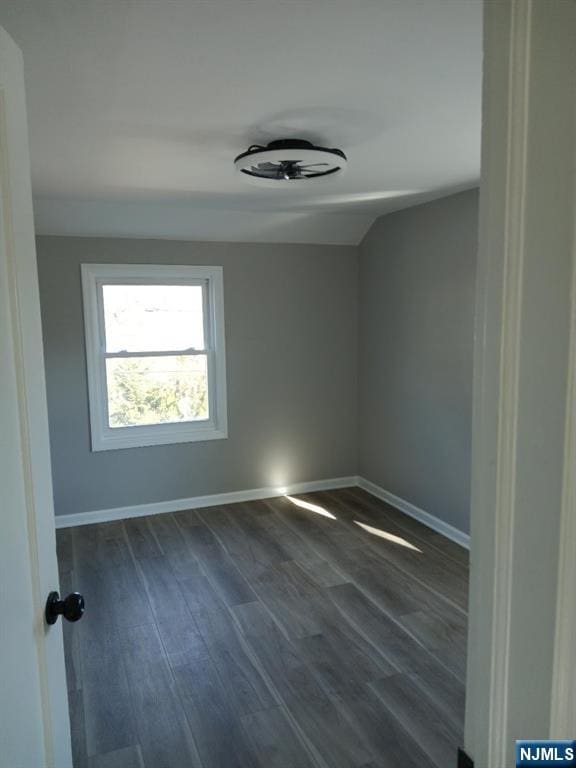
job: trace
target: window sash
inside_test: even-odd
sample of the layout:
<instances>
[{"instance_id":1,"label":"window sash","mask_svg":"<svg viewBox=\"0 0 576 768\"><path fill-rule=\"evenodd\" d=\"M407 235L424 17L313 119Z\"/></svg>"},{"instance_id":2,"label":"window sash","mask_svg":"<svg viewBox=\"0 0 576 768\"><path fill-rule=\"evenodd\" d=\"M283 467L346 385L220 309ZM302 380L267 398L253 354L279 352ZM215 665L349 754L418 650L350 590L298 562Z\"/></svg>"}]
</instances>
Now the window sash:
<instances>
[{"instance_id":1,"label":"window sash","mask_svg":"<svg viewBox=\"0 0 576 768\"><path fill-rule=\"evenodd\" d=\"M113 353L107 352L103 352L103 357L107 359L118 358L132 358L155 357L159 357L168 356L166 357L183 356L206 355L211 354L211 350L207 349L200 349L191 348L183 350L161 350L140 351L134 352L124 351Z\"/></svg>"},{"instance_id":2,"label":"window sash","mask_svg":"<svg viewBox=\"0 0 576 768\"><path fill-rule=\"evenodd\" d=\"M209 321L210 314L209 279L180 278L148 279L144 277L138 278L137 276L133 278L100 278L95 280L99 331L101 352L106 356L120 355L129 356L146 356L142 353L152 353L153 349L144 349L136 352L124 350L119 353L111 353L106 350L106 332L103 291L104 287L109 285L144 286L171 286L175 285L192 286L202 287L203 323L203 330L205 349L197 351L206 353L211 350L213 341L210 337L211 325ZM170 354L189 354L193 348L175 351Z\"/></svg>"},{"instance_id":3,"label":"window sash","mask_svg":"<svg viewBox=\"0 0 576 768\"><path fill-rule=\"evenodd\" d=\"M208 418L183 421L163 422L163 425L178 427L184 425L212 423L214 388L213 384L214 372L212 357L212 350L208 347L202 350L197 349L162 351L158 350L124 351L115 353L106 351L106 329L104 305L104 287L110 285L141 285L145 286L166 285L185 285L200 286L202 290L202 298L203 310L202 317L204 342L209 344L210 329L209 316L208 281L193 279L168 279L151 281L144 278L138 279L104 279L96 281L97 300L99 319L100 345L100 364L102 379L102 390L104 394L104 411L107 428L116 430L123 429L130 430L148 428L153 428L160 425L134 425L123 427L112 427L110 421L110 399L106 366L106 359L121 358L133 358L170 356L205 355L207 359L207 378Z\"/></svg>"},{"instance_id":4,"label":"window sash","mask_svg":"<svg viewBox=\"0 0 576 768\"><path fill-rule=\"evenodd\" d=\"M198 352L196 356L202 356L206 358L207 394L207 408L208 414L207 418L200 418L171 421L165 421L147 424L115 426L111 425L110 406L110 397L108 389L108 372L106 364L106 359L125 359L129 357L150 357L155 356L153 352L146 355L131 355L109 354L105 356L103 367L104 388L106 393L105 404L105 412L107 428L117 431L122 429L129 430L149 428L154 428L160 426L172 427L183 426L189 427L192 425L213 424L212 411L213 404L211 387L212 383L211 378L211 357L210 353L204 352ZM180 355L180 353L175 353L179 356L194 356L192 355Z\"/></svg>"}]
</instances>

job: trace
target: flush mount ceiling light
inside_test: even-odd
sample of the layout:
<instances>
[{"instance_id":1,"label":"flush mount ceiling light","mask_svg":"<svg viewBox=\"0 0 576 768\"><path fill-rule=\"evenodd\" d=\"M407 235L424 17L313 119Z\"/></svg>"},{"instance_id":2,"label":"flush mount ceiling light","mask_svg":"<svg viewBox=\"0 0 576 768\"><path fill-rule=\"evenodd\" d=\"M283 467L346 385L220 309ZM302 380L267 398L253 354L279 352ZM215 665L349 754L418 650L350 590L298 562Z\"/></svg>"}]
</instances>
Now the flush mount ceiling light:
<instances>
[{"instance_id":1,"label":"flush mount ceiling light","mask_svg":"<svg viewBox=\"0 0 576 768\"><path fill-rule=\"evenodd\" d=\"M292 185L299 182L314 180L330 177L342 171L347 163L346 155L339 149L316 146L309 141L296 139L283 139L270 142L267 146L253 145L245 152L235 158L234 165L239 172L247 177L267 183Z\"/></svg>"}]
</instances>

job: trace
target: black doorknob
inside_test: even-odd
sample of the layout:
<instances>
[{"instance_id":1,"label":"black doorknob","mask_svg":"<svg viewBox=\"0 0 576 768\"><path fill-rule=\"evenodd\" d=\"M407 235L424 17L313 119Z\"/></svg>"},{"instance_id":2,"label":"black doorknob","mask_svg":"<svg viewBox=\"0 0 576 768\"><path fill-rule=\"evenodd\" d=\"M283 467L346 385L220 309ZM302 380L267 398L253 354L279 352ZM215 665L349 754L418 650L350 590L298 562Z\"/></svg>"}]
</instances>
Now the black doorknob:
<instances>
[{"instance_id":1,"label":"black doorknob","mask_svg":"<svg viewBox=\"0 0 576 768\"><path fill-rule=\"evenodd\" d=\"M76 622L82 617L85 607L84 597L79 593L75 592L71 593L62 601L58 592L54 591L49 594L46 604L45 611L45 619L50 626L56 622L59 615L63 615L65 619L71 622Z\"/></svg>"}]
</instances>

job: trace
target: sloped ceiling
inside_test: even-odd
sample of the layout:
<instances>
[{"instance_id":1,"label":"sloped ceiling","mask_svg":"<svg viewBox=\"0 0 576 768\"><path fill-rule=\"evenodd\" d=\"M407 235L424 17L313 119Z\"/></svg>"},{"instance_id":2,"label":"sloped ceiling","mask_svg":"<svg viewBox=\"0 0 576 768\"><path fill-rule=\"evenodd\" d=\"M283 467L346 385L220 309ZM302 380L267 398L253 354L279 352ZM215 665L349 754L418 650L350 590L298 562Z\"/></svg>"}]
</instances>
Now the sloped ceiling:
<instances>
[{"instance_id":1,"label":"sloped ceiling","mask_svg":"<svg viewBox=\"0 0 576 768\"><path fill-rule=\"evenodd\" d=\"M25 62L36 220L39 233L167 237L204 240L358 243L377 215L475 185L479 177L481 69L481 0L121 0L94 2L71 0L0 0L0 22L22 47ZM261 189L236 176L231 162L247 145L295 135L346 150L350 166L344 175L296 189Z\"/></svg>"}]
</instances>

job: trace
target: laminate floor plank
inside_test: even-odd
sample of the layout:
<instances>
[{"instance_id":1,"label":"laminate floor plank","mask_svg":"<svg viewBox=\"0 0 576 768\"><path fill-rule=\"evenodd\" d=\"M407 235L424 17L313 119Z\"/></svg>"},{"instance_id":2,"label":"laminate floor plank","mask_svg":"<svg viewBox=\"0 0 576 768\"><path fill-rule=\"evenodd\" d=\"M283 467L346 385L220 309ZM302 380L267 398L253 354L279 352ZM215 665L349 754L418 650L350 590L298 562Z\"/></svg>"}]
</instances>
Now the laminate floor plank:
<instances>
[{"instance_id":1,"label":"laminate floor plank","mask_svg":"<svg viewBox=\"0 0 576 768\"><path fill-rule=\"evenodd\" d=\"M277 538L265 525L265 519L270 513L268 508L259 502L251 502L237 505L238 509L232 512L230 506L228 509L234 521L245 537L258 551L261 558L271 564L283 562L291 559L289 551L283 545L282 540Z\"/></svg>"},{"instance_id":2,"label":"laminate floor plank","mask_svg":"<svg viewBox=\"0 0 576 768\"><path fill-rule=\"evenodd\" d=\"M181 530L192 553L205 570L214 586L227 605L231 606L253 601L255 597L247 582L234 561L211 530L201 521L202 525L184 525ZM182 518L178 517L177 522Z\"/></svg>"},{"instance_id":3,"label":"laminate floor plank","mask_svg":"<svg viewBox=\"0 0 576 768\"><path fill-rule=\"evenodd\" d=\"M93 756L89 761L88 768L144 768L144 764L140 747L138 745L125 748L104 754Z\"/></svg>"},{"instance_id":4,"label":"laminate floor plank","mask_svg":"<svg viewBox=\"0 0 576 768\"><path fill-rule=\"evenodd\" d=\"M58 531L56 539L56 547L58 564L60 579L66 574L74 569L73 533L73 528L66 528Z\"/></svg>"},{"instance_id":5,"label":"laminate floor plank","mask_svg":"<svg viewBox=\"0 0 576 768\"><path fill-rule=\"evenodd\" d=\"M157 628L170 664L173 669L186 664L209 658L209 652L195 620L191 616L180 622L157 622Z\"/></svg>"},{"instance_id":6,"label":"laminate floor plank","mask_svg":"<svg viewBox=\"0 0 576 768\"><path fill-rule=\"evenodd\" d=\"M109 522L76 527L71 529L75 563L81 562L83 564L89 562L93 568L107 568L113 565L125 565L131 561L131 553L124 532L124 524L120 521Z\"/></svg>"},{"instance_id":7,"label":"laminate floor plank","mask_svg":"<svg viewBox=\"0 0 576 768\"><path fill-rule=\"evenodd\" d=\"M97 616L104 626L111 624L119 628L134 626L147 622L151 607L149 596L145 586L145 581L141 570L133 562L123 565L99 569L99 582L106 590L107 599L105 606L98 602ZM90 613L95 613L93 606L87 602ZM90 596L86 595L86 601L91 600Z\"/></svg>"},{"instance_id":8,"label":"laminate floor plank","mask_svg":"<svg viewBox=\"0 0 576 768\"><path fill-rule=\"evenodd\" d=\"M178 524L173 514L166 513L148 517L148 526L164 555L187 550L188 546L186 542L181 528Z\"/></svg>"},{"instance_id":9,"label":"laminate floor plank","mask_svg":"<svg viewBox=\"0 0 576 768\"><path fill-rule=\"evenodd\" d=\"M242 723L248 738L259 768L314 768L318 765L309 753L305 743L301 739L288 719L284 710L278 707L248 715L242 718Z\"/></svg>"},{"instance_id":10,"label":"laminate floor plank","mask_svg":"<svg viewBox=\"0 0 576 768\"><path fill-rule=\"evenodd\" d=\"M464 734L465 690L464 684L453 675L446 674L445 670L434 661L430 661L424 658L420 658L410 671L410 677L416 684L434 703L436 707L452 724L459 734Z\"/></svg>"},{"instance_id":11,"label":"laminate floor plank","mask_svg":"<svg viewBox=\"0 0 576 768\"><path fill-rule=\"evenodd\" d=\"M373 540L372 546L378 547L378 532L395 535L407 545L421 550L424 554L433 556L434 560L440 557L449 572L456 575L460 572L460 578L455 583L464 584L464 593L466 597L467 576L469 565L469 553L467 549L425 526L418 521L357 488L342 489L342 492L328 492L339 511L348 522L352 522L356 526L370 526L365 531L372 529Z\"/></svg>"},{"instance_id":12,"label":"laminate floor plank","mask_svg":"<svg viewBox=\"0 0 576 768\"><path fill-rule=\"evenodd\" d=\"M469 566L469 552L463 547L429 528L415 519L403 513L360 488L344 488L341 493L342 499L349 500L357 510L377 521L389 519L420 540L432 545L447 556L466 566Z\"/></svg>"},{"instance_id":13,"label":"laminate floor plank","mask_svg":"<svg viewBox=\"0 0 576 768\"><path fill-rule=\"evenodd\" d=\"M86 726L84 714L84 706L82 690L68 688L68 695L70 718L71 742L72 755L74 768L88 768L88 761L86 739Z\"/></svg>"},{"instance_id":14,"label":"laminate floor plank","mask_svg":"<svg viewBox=\"0 0 576 768\"><path fill-rule=\"evenodd\" d=\"M229 699L228 690L210 659L205 659L179 666L175 674L176 683L189 724L196 741L203 768L238 768L242 766L249 768L256 768L258 764L251 749L240 719Z\"/></svg>"},{"instance_id":15,"label":"laminate floor plank","mask_svg":"<svg viewBox=\"0 0 576 768\"><path fill-rule=\"evenodd\" d=\"M260 601L237 606L233 610L248 643L259 660L264 670L283 699L291 697L312 698L321 696L322 691L316 678L294 644L288 640L268 611Z\"/></svg>"},{"instance_id":16,"label":"laminate floor plank","mask_svg":"<svg viewBox=\"0 0 576 768\"><path fill-rule=\"evenodd\" d=\"M344 693L357 688L360 684L374 681L392 674L394 667L364 643L358 643L358 639L350 640L350 632L341 632L335 627L329 632L310 636L297 641L297 645L303 657L327 693Z\"/></svg>"},{"instance_id":17,"label":"laminate floor plank","mask_svg":"<svg viewBox=\"0 0 576 768\"><path fill-rule=\"evenodd\" d=\"M320 590L315 583L296 563L288 562L269 569L252 583L255 592L264 603L282 629L287 638L294 639L321 634L327 623L337 615L329 600L325 600Z\"/></svg>"},{"instance_id":18,"label":"laminate floor plank","mask_svg":"<svg viewBox=\"0 0 576 768\"><path fill-rule=\"evenodd\" d=\"M404 675L397 675L372 682L370 686L392 715L404 728L434 762L437 768L444 768L450 764L454 757L454 745L463 736L439 711L434 704L410 678Z\"/></svg>"},{"instance_id":19,"label":"laminate floor plank","mask_svg":"<svg viewBox=\"0 0 576 768\"><path fill-rule=\"evenodd\" d=\"M349 576L344 574L327 561L323 559L317 559L303 563L299 563L304 572L313 580L315 584L321 587L329 587L351 582Z\"/></svg>"},{"instance_id":20,"label":"laminate floor plank","mask_svg":"<svg viewBox=\"0 0 576 768\"><path fill-rule=\"evenodd\" d=\"M147 558L160 556L164 554L159 544L150 527L148 517L138 517L123 521L125 535L127 539L131 552L135 558Z\"/></svg>"},{"instance_id":21,"label":"laminate floor plank","mask_svg":"<svg viewBox=\"0 0 576 768\"><path fill-rule=\"evenodd\" d=\"M267 574L255 589L287 638L291 639L323 688L328 692L344 690L348 687L392 673L396 670L383 655L364 638L332 602L329 591L317 586L297 563L286 562Z\"/></svg>"},{"instance_id":22,"label":"laminate floor plank","mask_svg":"<svg viewBox=\"0 0 576 768\"><path fill-rule=\"evenodd\" d=\"M171 670L155 625L148 624L126 629L119 642L122 649L137 731L134 741L140 745L145 768L203 768L195 744Z\"/></svg>"},{"instance_id":23,"label":"laminate floor plank","mask_svg":"<svg viewBox=\"0 0 576 768\"><path fill-rule=\"evenodd\" d=\"M410 565L396 550L397 544L391 545L388 552L373 545L372 537L360 529L353 528L345 521L337 523L292 505L285 499L279 498L269 502L277 512L282 521L296 533L309 542L319 557L326 560L338 572L356 579L360 576L367 582L376 580L376 590L380 597L385 597L386 579L382 578L382 572L386 570L392 571L392 585L387 598L396 614L418 611L422 606L424 601L442 605L446 611L458 610L464 616L465 608L457 604L467 602L467 590L453 585L452 594L448 596L438 589L438 585L430 572L423 574L423 563L419 561ZM394 582L397 578L405 581L405 590L397 589ZM325 509L338 512L337 505L327 504ZM452 569L459 566L453 561L448 561L448 567ZM414 601L409 600L411 591L417 593ZM441 555L434 552L432 559L437 560ZM459 571L457 578L458 582L462 575ZM375 567L371 573L369 564ZM320 500L314 495L315 502Z\"/></svg>"},{"instance_id":24,"label":"laminate floor plank","mask_svg":"<svg viewBox=\"0 0 576 768\"><path fill-rule=\"evenodd\" d=\"M116 628L114 621L110 616L110 608L108 590L110 579L109 572L94 568L90 562L79 558L78 566L74 572L74 589L84 595L86 609L81 621L76 624L67 631L67 635L73 636L79 647L80 666L86 654L94 656L105 656L114 653L113 641L117 638L112 630ZM79 665L72 657L66 662L69 666L74 662L77 670Z\"/></svg>"},{"instance_id":25,"label":"laminate floor plank","mask_svg":"<svg viewBox=\"0 0 576 768\"><path fill-rule=\"evenodd\" d=\"M76 565L73 575L73 589L82 593L85 599L86 609L82 620L70 630L76 636L83 653L85 647L91 654L104 655L110 652L111 630L139 624L147 620L150 608L144 584L133 562L129 560L127 564L106 566L98 562L99 567L94 567L91 561L75 554Z\"/></svg>"},{"instance_id":26,"label":"laminate floor plank","mask_svg":"<svg viewBox=\"0 0 576 768\"><path fill-rule=\"evenodd\" d=\"M466 651L467 635L465 625L457 627L452 623L424 610L401 617L401 624L424 644L433 654L437 658L451 670L459 679L464 680L466 675Z\"/></svg>"},{"instance_id":27,"label":"laminate floor plank","mask_svg":"<svg viewBox=\"0 0 576 768\"><path fill-rule=\"evenodd\" d=\"M348 571L348 576L380 600L383 607L402 623L404 614L417 611L423 604L430 607L426 622L406 621L407 627L427 648L444 660L455 673L461 676L465 665L465 619L463 614L453 609L419 584L409 579L406 574L371 552L361 554L354 551L343 553L338 565L340 573ZM289 568L294 572L309 571L310 565L295 569L295 564L284 564L281 568L264 575L255 589L267 603L290 637L299 638L308 635L321 634L326 622L334 624L337 620L326 616L331 607L326 599L310 588L315 585L309 582L303 586L302 577L297 583L291 582L283 585L279 576ZM453 634L455 640L445 645L429 641L435 624L438 637L444 633ZM345 583L346 576L339 577L335 566L328 564L338 583ZM434 610L442 612L442 616L435 615ZM324 615L324 625L319 619Z\"/></svg>"},{"instance_id":28,"label":"laminate floor plank","mask_svg":"<svg viewBox=\"0 0 576 768\"><path fill-rule=\"evenodd\" d=\"M172 513L172 517L181 529L192 528L198 525L202 526L204 524L199 515L198 510L192 509Z\"/></svg>"},{"instance_id":29,"label":"laminate floor plank","mask_svg":"<svg viewBox=\"0 0 576 768\"><path fill-rule=\"evenodd\" d=\"M255 528L259 536L245 534L240 521L242 516L239 512L231 511L226 507L217 507L201 511L201 518L234 563L245 577L255 577L259 575L272 565L285 559L284 552L276 545L272 548L264 546L260 539L266 532L256 526Z\"/></svg>"},{"instance_id":30,"label":"laminate floor plank","mask_svg":"<svg viewBox=\"0 0 576 768\"><path fill-rule=\"evenodd\" d=\"M427 610L407 613L390 610L389 589L378 589L375 574L364 571L356 576L354 583L366 595L386 614L394 618L399 625L435 656L443 661L450 670L462 679L465 666L466 648L466 617L460 613L447 611L443 606L438 607L430 595L428 603L421 601ZM396 590L405 580L401 579L396 584ZM427 594L422 590L422 597Z\"/></svg>"},{"instance_id":31,"label":"laminate floor plank","mask_svg":"<svg viewBox=\"0 0 576 768\"><path fill-rule=\"evenodd\" d=\"M376 757L370 749L361 730L342 713L328 696L324 695L313 699L304 699L300 697L288 698L286 704L291 715L326 768L363 768Z\"/></svg>"},{"instance_id":32,"label":"laminate floor plank","mask_svg":"<svg viewBox=\"0 0 576 768\"><path fill-rule=\"evenodd\" d=\"M120 636L116 631L110 629L109 650L105 653L91 653L88 642L82 646L82 695L86 740L86 752L89 757L123 748L138 742L134 713L132 705L133 701L131 686L126 674Z\"/></svg>"},{"instance_id":33,"label":"laminate floor plank","mask_svg":"<svg viewBox=\"0 0 576 768\"><path fill-rule=\"evenodd\" d=\"M170 623L180 624L192 618L185 601L177 579L166 556L159 556L138 560L138 569L147 594L153 616L158 623ZM146 622L146 617L142 617L141 622Z\"/></svg>"},{"instance_id":34,"label":"laminate floor plank","mask_svg":"<svg viewBox=\"0 0 576 768\"><path fill-rule=\"evenodd\" d=\"M195 578L200 574L204 573L199 561L187 544L185 549L181 549L167 550L164 556L170 565L171 568L177 581L181 581L191 578Z\"/></svg>"},{"instance_id":35,"label":"laminate floor plank","mask_svg":"<svg viewBox=\"0 0 576 768\"><path fill-rule=\"evenodd\" d=\"M354 550L341 553L339 568L349 576L349 580L377 599L382 609L391 615L397 617L421 610L423 603L427 605L434 600L434 594L414 580L387 560L368 550Z\"/></svg>"},{"instance_id":36,"label":"laminate floor plank","mask_svg":"<svg viewBox=\"0 0 576 768\"><path fill-rule=\"evenodd\" d=\"M412 579L405 572L371 552L365 552L362 558L351 557L348 553L343 554L339 567L359 589L378 605L382 611L392 617L423 644L429 650L442 657L450 667L460 674L465 663L467 622L465 613L439 598L435 591L431 591L419 582Z\"/></svg>"},{"instance_id":37,"label":"laminate floor plank","mask_svg":"<svg viewBox=\"0 0 576 768\"><path fill-rule=\"evenodd\" d=\"M364 545L382 555L414 578L430 586L463 610L467 609L468 591L467 568L461 563L443 554L435 547L420 539L411 541L407 540L405 529L390 521L383 526L369 526L373 530L368 530L357 524L356 507L332 493L335 508L342 517L346 527L350 528L355 536L360 538Z\"/></svg>"},{"instance_id":38,"label":"laminate floor plank","mask_svg":"<svg viewBox=\"0 0 576 768\"><path fill-rule=\"evenodd\" d=\"M247 714L277 705L274 696L256 664L249 647L242 635L231 613L221 601L212 586L205 577L200 576L196 579L181 582L185 599L197 624L201 635L217 670L228 693L228 697L240 715Z\"/></svg>"},{"instance_id":39,"label":"laminate floor plank","mask_svg":"<svg viewBox=\"0 0 576 768\"><path fill-rule=\"evenodd\" d=\"M129 746L137 741L131 698L120 646L117 618L124 616L114 598L114 590L118 583L116 578L117 572L130 568L132 560L121 526L107 523L102 526L92 525L75 528L72 532L74 571L70 574L74 580L74 589L84 594L87 609L80 623L65 628L67 639L65 647L68 679L74 674L79 695L71 699L70 710L73 725L76 763L81 765L90 757ZM139 583L133 593L131 605L139 603L143 587ZM84 734L79 733L79 720L83 723ZM70 580L66 588L73 586Z\"/></svg>"},{"instance_id":40,"label":"laminate floor plank","mask_svg":"<svg viewBox=\"0 0 576 768\"><path fill-rule=\"evenodd\" d=\"M369 688L363 687L348 695L331 697L336 709L341 713L342 719L350 721L372 753L374 763L381 768L436 768L435 763L412 736L410 731L405 729L398 718L382 706L378 696ZM448 761L442 768L448 768L452 761Z\"/></svg>"},{"instance_id":41,"label":"laminate floor plank","mask_svg":"<svg viewBox=\"0 0 576 768\"><path fill-rule=\"evenodd\" d=\"M438 658L400 625L384 613L378 610L378 607L354 586L345 584L328 589L332 599L352 626L387 658L388 662L399 671L406 672L417 671L421 674L425 674L427 669L441 666L443 675L451 677L454 673L450 667L443 666ZM422 663L427 661L427 667Z\"/></svg>"},{"instance_id":42,"label":"laminate floor plank","mask_svg":"<svg viewBox=\"0 0 576 768\"><path fill-rule=\"evenodd\" d=\"M288 556L287 559L303 564L316 561L319 556L317 552L306 539L294 532L291 527L286 524L279 515L273 504L272 499L260 502L268 508L268 514L260 516L256 519L256 523L268 532L281 546Z\"/></svg>"},{"instance_id":43,"label":"laminate floor plank","mask_svg":"<svg viewBox=\"0 0 576 768\"><path fill-rule=\"evenodd\" d=\"M285 500L275 499L268 502L284 525L292 530L293 534L309 544L314 550L317 556L324 559L345 580L353 581L375 595L384 609L395 616L417 612L424 605L433 606L436 612L451 615L456 612L464 624L465 612L461 609L455 608L440 595L433 591L428 584L424 584L386 558L382 552L372 551L359 537L359 533L355 531L343 545L340 540L336 540L330 521L319 520L316 515L286 506ZM337 512L337 508L333 504L326 506Z\"/></svg>"},{"instance_id":44,"label":"laminate floor plank","mask_svg":"<svg viewBox=\"0 0 576 768\"><path fill-rule=\"evenodd\" d=\"M446 768L454 763L463 732L466 627L467 554L434 532L357 489L343 489L64 529L56 532L62 592L82 591L87 607L81 622L63 627L75 768Z\"/></svg>"},{"instance_id":45,"label":"laminate floor plank","mask_svg":"<svg viewBox=\"0 0 576 768\"><path fill-rule=\"evenodd\" d=\"M294 504L289 498L278 497L267 502L276 513L280 520L294 532L304 539L319 555L328 559L337 558L342 549L346 550L359 543L357 538L344 536L336 521L323 515Z\"/></svg>"}]
</instances>

